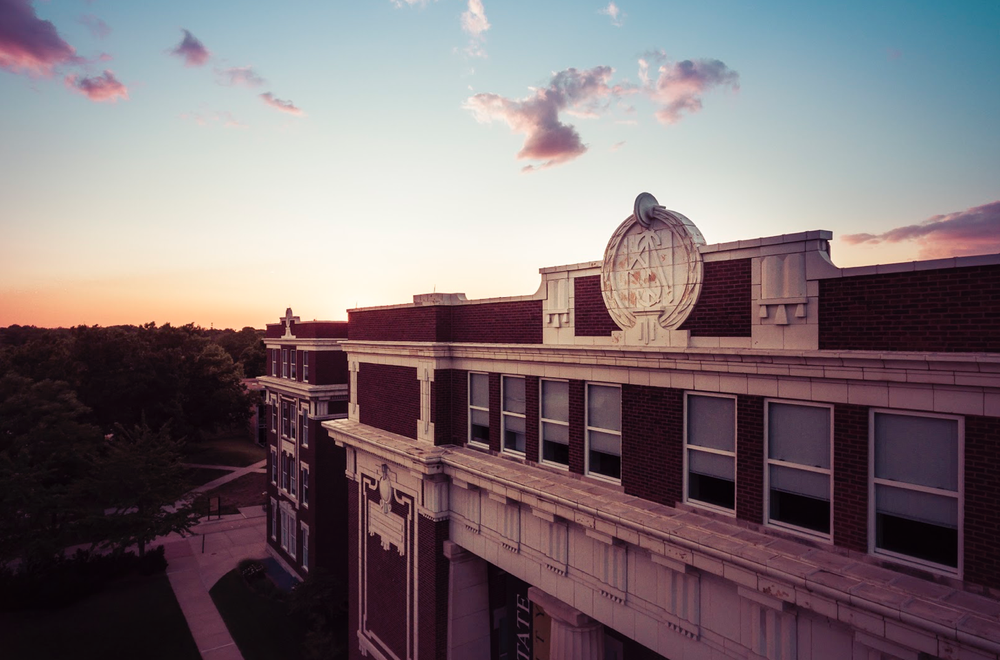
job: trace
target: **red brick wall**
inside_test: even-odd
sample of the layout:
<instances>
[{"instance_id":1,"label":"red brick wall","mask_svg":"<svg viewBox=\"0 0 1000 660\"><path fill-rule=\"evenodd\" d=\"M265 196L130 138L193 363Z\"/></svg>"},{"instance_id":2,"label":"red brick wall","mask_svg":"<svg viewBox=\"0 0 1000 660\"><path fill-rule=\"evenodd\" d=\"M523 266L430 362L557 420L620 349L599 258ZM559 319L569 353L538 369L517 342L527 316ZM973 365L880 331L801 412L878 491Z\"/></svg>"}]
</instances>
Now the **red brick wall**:
<instances>
[{"instance_id":1,"label":"red brick wall","mask_svg":"<svg viewBox=\"0 0 1000 660\"><path fill-rule=\"evenodd\" d=\"M964 577L966 581L1000 590L1000 484L1000 418L993 417L967 416L965 420L965 440Z\"/></svg>"},{"instance_id":2,"label":"red brick wall","mask_svg":"<svg viewBox=\"0 0 1000 660\"><path fill-rule=\"evenodd\" d=\"M420 389L416 368L399 366L367 363L360 363L357 381L358 391L357 400L360 407L360 423L372 426L413 439L417 438L417 422L420 410Z\"/></svg>"},{"instance_id":3,"label":"red brick wall","mask_svg":"<svg viewBox=\"0 0 1000 660\"><path fill-rule=\"evenodd\" d=\"M419 341L533 344L542 344L542 300L519 301L447 306L424 306L354 311L350 313L350 339L380 341Z\"/></svg>"},{"instance_id":4,"label":"red brick wall","mask_svg":"<svg viewBox=\"0 0 1000 660\"><path fill-rule=\"evenodd\" d=\"M435 429L435 445L451 444L461 446L466 444L468 437L468 372L461 370L440 369L435 371L431 389L431 419Z\"/></svg>"},{"instance_id":5,"label":"red brick wall","mask_svg":"<svg viewBox=\"0 0 1000 660\"><path fill-rule=\"evenodd\" d=\"M418 602L419 658L447 658L447 639L449 564L443 553L443 542L448 539L448 520L436 522L421 516L418 520L418 560L417 575L419 583L418 594Z\"/></svg>"},{"instance_id":6,"label":"red brick wall","mask_svg":"<svg viewBox=\"0 0 1000 660\"><path fill-rule=\"evenodd\" d=\"M585 466L585 382L580 380L569 380L569 471L583 475Z\"/></svg>"},{"instance_id":7,"label":"red brick wall","mask_svg":"<svg viewBox=\"0 0 1000 660\"><path fill-rule=\"evenodd\" d=\"M620 329L608 312L604 302L601 290L600 275L595 275L574 278L574 335L579 336L609 336L612 332Z\"/></svg>"},{"instance_id":8,"label":"red brick wall","mask_svg":"<svg viewBox=\"0 0 1000 660\"><path fill-rule=\"evenodd\" d=\"M827 350L874 350L960 352L1000 352L1000 265L848 277L820 281L819 320L819 348Z\"/></svg>"},{"instance_id":9,"label":"red brick wall","mask_svg":"<svg viewBox=\"0 0 1000 660\"><path fill-rule=\"evenodd\" d=\"M833 540L836 545L861 552L868 552L867 530L869 465L868 467L869 415L867 407L847 404L836 404L834 408L834 465Z\"/></svg>"},{"instance_id":10,"label":"red brick wall","mask_svg":"<svg viewBox=\"0 0 1000 660\"><path fill-rule=\"evenodd\" d=\"M683 390L630 385L622 385L622 484L627 494L671 506L682 500L683 466Z\"/></svg>"},{"instance_id":11,"label":"red brick wall","mask_svg":"<svg viewBox=\"0 0 1000 660\"><path fill-rule=\"evenodd\" d=\"M347 352L339 351L315 351L310 353L310 382L317 385L338 384L345 384L349 382Z\"/></svg>"},{"instance_id":12,"label":"red brick wall","mask_svg":"<svg viewBox=\"0 0 1000 660\"><path fill-rule=\"evenodd\" d=\"M535 376L525 376L525 451L526 459L533 462L539 462L539 425L540 413L539 390L539 378Z\"/></svg>"},{"instance_id":13,"label":"red brick wall","mask_svg":"<svg viewBox=\"0 0 1000 660\"><path fill-rule=\"evenodd\" d=\"M759 524L763 522L764 418L764 402L762 396L738 395L737 402L736 514L738 518Z\"/></svg>"},{"instance_id":14,"label":"red brick wall","mask_svg":"<svg viewBox=\"0 0 1000 660\"><path fill-rule=\"evenodd\" d=\"M490 427L489 431L490 449L495 452L501 451L501 375L497 373L489 373L489 423Z\"/></svg>"},{"instance_id":15,"label":"red brick wall","mask_svg":"<svg viewBox=\"0 0 1000 660\"><path fill-rule=\"evenodd\" d=\"M315 552L309 555L314 566L329 571L346 585L350 583L346 571L348 554L356 554L356 546L350 546L345 541L348 535L348 484L354 484L343 477L346 466L346 450L328 439L321 441L317 439L327 436L318 422L314 422L317 431L311 437L317 438L313 461L310 465L310 506L315 520L322 521L316 525L310 524L310 537L315 547Z\"/></svg>"},{"instance_id":16,"label":"red brick wall","mask_svg":"<svg viewBox=\"0 0 1000 660\"><path fill-rule=\"evenodd\" d=\"M394 544L387 550L383 549L378 535L364 535L366 569L367 619L367 628L398 657L407 657L407 637L413 634L413 622L407 619L407 563L412 561L414 548L415 519L410 518L405 535L407 547L402 558ZM392 512L406 519L408 515L414 515L412 499L406 498L408 504L400 504L394 497L392 501ZM379 502L378 490L365 490L365 496L368 501ZM370 638L376 647L380 646L378 641Z\"/></svg>"},{"instance_id":17,"label":"red brick wall","mask_svg":"<svg viewBox=\"0 0 1000 660\"><path fill-rule=\"evenodd\" d=\"M681 330L689 330L692 336L751 337L751 259L740 259L735 260L704 263L704 276L701 294L690 315L680 327Z\"/></svg>"},{"instance_id":18,"label":"red brick wall","mask_svg":"<svg viewBox=\"0 0 1000 660\"><path fill-rule=\"evenodd\" d=\"M344 477L340 478L345 482L346 496L345 502L346 512L346 562L348 601L348 657L352 660L362 660L357 637L360 626L358 614L359 609L360 595L357 586L359 582L359 562L358 551L359 529L358 507L359 501L359 483Z\"/></svg>"},{"instance_id":19,"label":"red brick wall","mask_svg":"<svg viewBox=\"0 0 1000 660\"><path fill-rule=\"evenodd\" d=\"M291 334L297 338L346 338L348 334L348 321L308 321L308 322L291 323ZM285 333L285 324L283 323L266 324L265 338L282 338Z\"/></svg>"}]
</instances>

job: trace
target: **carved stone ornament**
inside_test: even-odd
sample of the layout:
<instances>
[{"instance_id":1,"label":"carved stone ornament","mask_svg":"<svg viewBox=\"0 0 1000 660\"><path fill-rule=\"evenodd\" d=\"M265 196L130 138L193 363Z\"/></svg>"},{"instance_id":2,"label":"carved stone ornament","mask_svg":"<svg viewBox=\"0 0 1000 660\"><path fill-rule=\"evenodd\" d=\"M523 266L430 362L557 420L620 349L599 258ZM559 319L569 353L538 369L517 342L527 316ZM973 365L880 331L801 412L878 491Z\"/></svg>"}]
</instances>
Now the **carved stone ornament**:
<instances>
[{"instance_id":1,"label":"carved stone ornament","mask_svg":"<svg viewBox=\"0 0 1000 660\"><path fill-rule=\"evenodd\" d=\"M612 318L624 330L623 337L627 343L659 344L670 343L669 335L681 325L691 312L700 294L703 278L703 262L699 248L706 242L698 228L685 216L660 206L650 193L641 193L636 199L633 213L617 229L608 243L604 256L601 282L604 302Z\"/></svg>"},{"instance_id":2,"label":"carved stone ornament","mask_svg":"<svg viewBox=\"0 0 1000 660\"><path fill-rule=\"evenodd\" d=\"M389 470L387 464L382 464L380 469L381 475L378 484L378 488L380 499L380 506L383 512L387 514L391 511L391 503L393 491L389 476Z\"/></svg>"}]
</instances>

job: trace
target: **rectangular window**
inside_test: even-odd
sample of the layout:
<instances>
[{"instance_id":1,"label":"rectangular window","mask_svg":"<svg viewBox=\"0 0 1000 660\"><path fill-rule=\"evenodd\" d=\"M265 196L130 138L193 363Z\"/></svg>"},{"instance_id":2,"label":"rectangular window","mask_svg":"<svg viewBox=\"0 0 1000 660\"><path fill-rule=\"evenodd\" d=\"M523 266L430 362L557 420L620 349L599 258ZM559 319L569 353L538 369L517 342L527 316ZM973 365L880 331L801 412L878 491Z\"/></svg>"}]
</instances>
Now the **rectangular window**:
<instances>
[{"instance_id":1,"label":"rectangular window","mask_svg":"<svg viewBox=\"0 0 1000 660\"><path fill-rule=\"evenodd\" d=\"M502 376L502 425L503 449L523 454L525 450L525 381L524 377Z\"/></svg>"},{"instance_id":2,"label":"rectangular window","mask_svg":"<svg viewBox=\"0 0 1000 660\"><path fill-rule=\"evenodd\" d=\"M297 353L296 349L290 349L290 378L297 381Z\"/></svg>"},{"instance_id":3,"label":"rectangular window","mask_svg":"<svg viewBox=\"0 0 1000 660\"><path fill-rule=\"evenodd\" d=\"M283 401L281 405L282 405L282 435L286 437L290 437L289 405L287 401Z\"/></svg>"},{"instance_id":4,"label":"rectangular window","mask_svg":"<svg viewBox=\"0 0 1000 660\"><path fill-rule=\"evenodd\" d=\"M281 489L287 491L288 489L288 464L289 456L283 451L280 456L281 456Z\"/></svg>"},{"instance_id":5,"label":"rectangular window","mask_svg":"<svg viewBox=\"0 0 1000 660\"><path fill-rule=\"evenodd\" d=\"M301 553L302 561L302 568L307 572L309 568L309 528L304 523L300 523L301 527L301 545L302 549Z\"/></svg>"},{"instance_id":6,"label":"rectangular window","mask_svg":"<svg viewBox=\"0 0 1000 660\"><path fill-rule=\"evenodd\" d=\"M282 377L287 378L288 376L288 349L282 349Z\"/></svg>"},{"instance_id":7,"label":"rectangular window","mask_svg":"<svg viewBox=\"0 0 1000 660\"><path fill-rule=\"evenodd\" d=\"M291 511L281 508L281 548L294 557L294 542L295 538L294 531L294 516Z\"/></svg>"},{"instance_id":8,"label":"rectangular window","mask_svg":"<svg viewBox=\"0 0 1000 660\"><path fill-rule=\"evenodd\" d=\"M820 534L829 539L831 530L832 470L832 409L828 406L810 405L768 401L766 407L767 470L766 474L768 501L767 510L769 523L803 532Z\"/></svg>"},{"instance_id":9,"label":"rectangular window","mask_svg":"<svg viewBox=\"0 0 1000 660\"><path fill-rule=\"evenodd\" d=\"M271 427L273 432L277 434L278 430L277 410L277 406L274 402L271 405Z\"/></svg>"},{"instance_id":10,"label":"rectangular window","mask_svg":"<svg viewBox=\"0 0 1000 660\"><path fill-rule=\"evenodd\" d=\"M271 497L270 502L271 526L270 531L272 540L277 540L278 521L279 511L277 501Z\"/></svg>"},{"instance_id":11,"label":"rectangular window","mask_svg":"<svg viewBox=\"0 0 1000 660\"><path fill-rule=\"evenodd\" d=\"M736 398L687 393L685 398L686 412L685 456L686 464L686 501L695 502L735 512L735 470Z\"/></svg>"},{"instance_id":12,"label":"rectangular window","mask_svg":"<svg viewBox=\"0 0 1000 660\"><path fill-rule=\"evenodd\" d=\"M617 480L621 478L621 388L617 386L597 385L587 383L586 416L587 473L611 478Z\"/></svg>"},{"instance_id":13,"label":"rectangular window","mask_svg":"<svg viewBox=\"0 0 1000 660\"><path fill-rule=\"evenodd\" d=\"M271 375L277 377L278 373L277 367L277 363L278 349L271 349Z\"/></svg>"},{"instance_id":14,"label":"rectangular window","mask_svg":"<svg viewBox=\"0 0 1000 660\"><path fill-rule=\"evenodd\" d=\"M469 442L489 446L489 378L487 374L479 373L469 373Z\"/></svg>"},{"instance_id":15,"label":"rectangular window","mask_svg":"<svg viewBox=\"0 0 1000 660\"><path fill-rule=\"evenodd\" d=\"M891 413L887 411L871 411L872 454L870 463L872 472L871 523L874 528L869 540L873 551L910 559L954 572L960 571L960 548L962 512L962 465L964 434L964 420L960 418Z\"/></svg>"},{"instance_id":16,"label":"rectangular window","mask_svg":"<svg viewBox=\"0 0 1000 660\"><path fill-rule=\"evenodd\" d=\"M296 470L295 459L289 455L289 487L288 491L292 497L297 497L296 482Z\"/></svg>"},{"instance_id":17,"label":"rectangular window","mask_svg":"<svg viewBox=\"0 0 1000 660\"><path fill-rule=\"evenodd\" d=\"M309 418L306 410L301 410L300 413L301 435L301 444L304 446L308 446L309 442Z\"/></svg>"},{"instance_id":18,"label":"rectangular window","mask_svg":"<svg viewBox=\"0 0 1000 660\"><path fill-rule=\"evenodd\" d=\"M301 467L301 496L300 500L303 505L308 506L309 502L309 466L300 463Z\"/></svg>"},{"instance_id":19,"label":"rectangular window","mask_svg":"<svg viewBox=\"0 0 1000 660\"><path fill-rule=\"evenodd\" d=\"M302 355L303 368L302 379L305 383L309 381L309 353L304 351L303 350Z\"/></svg>"},{"instance_id":20,"label":"rectangular window","mask_svg":"<svg viewBox=\"0 0 1000 660\"><path fill-rule=\"evenodd\" d=\"M276 451L273 447L270 452L271 483L277 485L277 456Z\"/></svg>"},{"instance_id":21,"label":"rectangular window","mask_svg":"<svg viewBox=\"0 0 1000 660\"><path fill-rule=\"evenodd\" d=\"M569 391L568 382L547 380L540 380L541 393L540 397L541 407L540 434L540 460L544 462L550 462L568 466L569 462Z\"/></svg>"}]
</instances>

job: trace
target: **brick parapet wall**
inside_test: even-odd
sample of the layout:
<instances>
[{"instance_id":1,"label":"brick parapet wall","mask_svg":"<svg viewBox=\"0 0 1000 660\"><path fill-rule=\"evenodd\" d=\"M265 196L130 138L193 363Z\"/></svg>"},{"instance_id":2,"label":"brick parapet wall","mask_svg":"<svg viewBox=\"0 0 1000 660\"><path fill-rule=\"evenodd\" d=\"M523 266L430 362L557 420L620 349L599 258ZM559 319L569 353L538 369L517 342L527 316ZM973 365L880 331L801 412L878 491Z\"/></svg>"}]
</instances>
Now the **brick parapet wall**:
<instances>
[{"instance_id":1,"label":"brick parapet wall","mask_svg":"<svg viewBox=\"0 0 1000 660\"><path fill-rule=\"evenodd\" d=\"M622 385L622 485L627 494L670 506L682 500L683 466L683 390L630 385Z\"/></svg>"},{"instance_id":2,"label":"brick parapet wall","mask_svg":"<svg viewBox=\"0 0 1000 660\"><path fill-rule=\"evenodd\" d=\"M421 516L418 520L418 564L417 568L418 592L418 645L420 658L446 658L448 645L449 563L443 552L443 542L448 539L448 520L435 522Z\"/></svg>"},{"instance_id":3,"label":"brick parapet wall","mask_svg":"<svg viewBox=\"0 0 1000 660\"><path fill-rule=\"evenodd\" d=\"M416 367L408 367L367 363L360 363L357 381L358 390L357 399L360 410L360 419L361 423L414 439L417 437L417 422L420 412L420 389Z\"/></svg>"},{"instance_id":4,"label":"brick parapet wall","mask_svg":"<svg viewBox=\"0 0 1000 660\"><path fill-rule=\"evenodd\" d=\"M535 376L525 376L525 454L528 461L535 462L539 461L540 402L539 397L539 378Z\"/></svg>"},{"instance_id":5,"label":"brick parapet wall","mask_svg":"<svg viewBox=\"0 0 1000 660\"><path fill-rule=\"evenodd\" d=\"M966 581L1000 590L1000 485L1000 417L967 416L965 420L964 543L964 577Z\"/></svg>"},{"instance_id":6,"label":"brick parapet wall","mask_svg":"<svg viewBox=\"0 0 1000 660\"><path fill-rule=\"evenodd\" d=\"M585 466L585 383L581 380L569 380L569 471L578 474L583 474Z\"/></svg>"},{"instance_id":7,"label":"brick parapet wall","mask_svg":"<svg viewBox=\"0 0 1000 660\"><path fill-rule=\"evenodd\" d=\"M601 275L594 275L574 278L574 335L579 336L610 336L612 332L620 329L608 312L604 302L601 290Z\"/></svg>"},{"instance_id":8,"label":"brick parapet wall","mask_svg":"<svg viewBox=\"0 0 1000 660\"><path fill-rule=\"evenodd\" d=\"M739 519L759 524L763 524L764 454L764 398L759 396L739 395L737 399L736 514Z\"/></svg>"},{"instance_id":9,"label":"brick parapet wall","mask_svg":"<svg viewBox=\"0 0 1000 660\"><path fill-rule=\"evenodd\" d=\"M836 404L834 408L834 455L833 462L834 494L832 527L835 545L864 553L868 552L867 528L869 467L868 463L869 423L869 407L847 404Z\"/></svg>"},{"instance_id":10,"label":"brick parapet wall","mask_svg":"<svg viewBox=\"0 0 1000 660\"><path fill-rule=\"evenodd\" d=\"M957 268L845 277L820 281L819 318L819 349L824 350L871 350L957 352L1000 352L1000 265Z\"/></svg>"},{"instance_id":11,"label":"brick parapet wall","mask_svg":"<svg viewBox=\"0 0 1000 660\"><path fill-rule=\"evenodd\" d=\"M350 312L350 340L476 343L542 344L542 300L517 301L445 306L419 306L384 309L357 310Z\"/></svg>"},{"instance_id":12,"label":"brick parapet wall","mask_svg":"<svg viewBox=\"0 0 1000 660\"><path fill-rule=\"evenodd\" d=\"M704 275L701 293L691 313L679 329L690 331L692 337L750 337L752 321L751 312L751 259L737 259L728 261L708 262L704 263Z\"/></svg>"},{"instance_id":13,"label":"brick parapet wall","mask_svg":"<svg viewBox=\"0 0 1000 660\"><path fill-rule=\"evenodd\" d=\"M348 321L308 321L304 322L291 322L291 334L296 338L348 338ZM265 339L280 339L285 335L286 327L283 323L267 324L265 331Z\"/></svg>"}]
</instances>

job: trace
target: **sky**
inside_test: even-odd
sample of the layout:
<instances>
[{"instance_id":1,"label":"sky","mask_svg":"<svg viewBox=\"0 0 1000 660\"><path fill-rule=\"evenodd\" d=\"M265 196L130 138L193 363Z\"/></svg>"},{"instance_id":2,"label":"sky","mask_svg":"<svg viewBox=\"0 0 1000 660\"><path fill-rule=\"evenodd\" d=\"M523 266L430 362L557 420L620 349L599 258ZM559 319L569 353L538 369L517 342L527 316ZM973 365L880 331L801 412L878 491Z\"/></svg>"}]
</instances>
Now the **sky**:
<instances>
[{"instance_id":1,"label":"sky","mask_svg":"<svg viewBox=\"0 0 1000 660\"><path fill-rule=\"evenodd\" d=\"M239 328L274 323L289 306L304 319L345 319L348 308L405 303L421 292L465 292L469 298L531 295L540 285L539 268L601 259L608 240L643 190L696 223L709 244L817 229L833 230L832 259L841 267L1000 252L1000 6L995 0L943 2L845 1L835 3L707 1L358 0L346 2L0 0L0 325L64 326L163 323Z\"/></svg>"}]
</instances>

